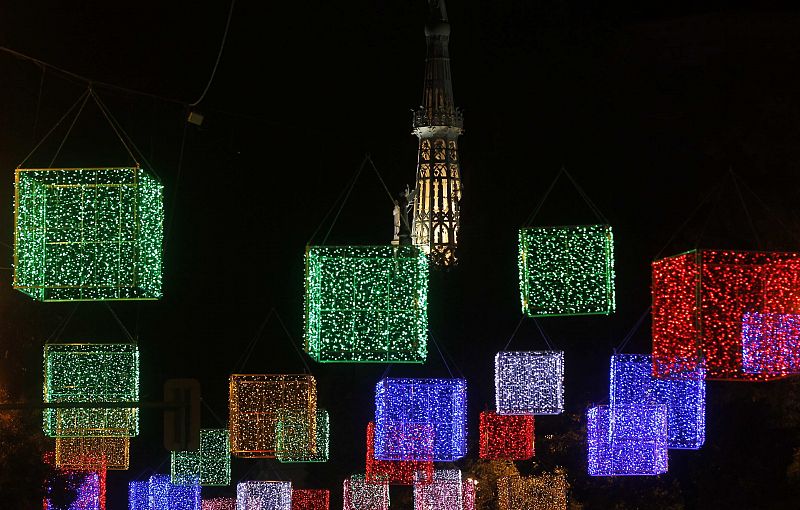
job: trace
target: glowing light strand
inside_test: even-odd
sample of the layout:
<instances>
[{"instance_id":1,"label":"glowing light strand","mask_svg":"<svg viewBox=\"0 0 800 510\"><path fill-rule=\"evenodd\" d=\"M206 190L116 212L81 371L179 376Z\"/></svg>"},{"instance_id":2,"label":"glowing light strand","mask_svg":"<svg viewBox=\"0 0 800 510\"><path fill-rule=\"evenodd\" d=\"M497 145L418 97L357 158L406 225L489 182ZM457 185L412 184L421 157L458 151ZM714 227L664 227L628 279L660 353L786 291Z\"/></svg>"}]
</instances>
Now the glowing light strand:
<instances>
[{"instance_id":1,"label":"glowing light strand","mask_svg":"<svg viewBox=\"0 0 800 510\"><path fill-rule=\"evenodd\" d=\"M494 412L485 411L480 413L480 422L479 458L486 459L526 460L534 457L534 417L529 415L500 415Z\"/></svg>"},{"instance_id":2,"label":"glowing light strand","mask_svg":"<svg viewBox=\"0 0 800 510\"><path fill-rule=\"evenodd\" d=\"M613 237L610 225L590 225L584 226L535 227L520 229L519 234L519 271L522 312L529 316L551 316L601 314L611 314L615 309L613 247Z\"/></svg>"},{"instance_id":3,"label":"glowing light strand","mask_svg":"<svg viewBox=\"0 0 800 510\"><path fill-rule=\"evenodd\" d=\"M649 355L618 354L611 357L610 406L631 407L639 405L666 405L668 413L668 447L678 449L698 449L703 445L705 437L705 381L702 373L684 380L660 380L652 377L652 359Z\"/></svg>"},{"instance_id":4,"label":"glowing light strand","mask_svg":"<svg viewBox=\"0 0 800 510\"><path fill-rule=\"evenodd\" d=\"M274 458L283 453L291 455L291 451L283 452L279 451L276 433L279 429L278 424L282 413L297 412L297 418L304 417L307 424L310 453L316 454L316 422L317 400L315 379L308 374L290 375L245 375L235 374L230 376L229 422L231 453L237 457Z\"/></svg>"},{"instance_id":5,"label":"glowing light strand","mask_svg":"<svg viewBox=\"0 0 800 510\"><path fill-rule=\"evenodd\" d=\"M14 287L35 299L43 301L130 300L159 299L162 295L163 187L142 168L80 168L16 169L15 189Z\"/></svg>"},{"instance_id":6,"label":"glowing light strand","mask_svg":"<svg viewBox=\"0 0 800 510\"><path fill-rule=\"evenodd\" d=\"M364 475L353 475L344 481L343 488L344 493L343 500L343 510L389 510L390 499L389 498L389 486L385 483L372 483L365 480Z\"/></svg>"},{"instance_id":7,"label":"glowing light strand","mask_svg":"<svg viewBox=\"0 0 800 510\"><path fill-rule=\"evenodd\" d=\"M202 486L226 486L230 484L231 476L231 468L229 438L228 429L200 429L200 448L196 451L171 452L171 479L173 484L180 485L193 485L198 478Z\"/></svg>"},{"instance_id":8,"label":"glowing light strand","mask_svg":"<svg viewBox=\"0 0 800 510\"><path fill-rule=\"evenodd\" d=\"M668 421L667 407L663 405L650 406L640 405L633 407L620 407L598 406L590 408L587 414L588 471L591 476L657 475L667 472L668 457L667 453Z\"/></svg>"},{"instance_id":9,"label":"glowing light strand","mask_svg":"<svg viewBox=\"0 0 800 510\"><path fill-rule=\"evenodd\" d=\"M237 497L236 510L291 510L292 506L292 486L290 481L249 481L237 484Z\"/></svg>"},{"instance_id":10,"label":"glowing light strand","mask_svg":"<svg viewBox=\"0 0 800 510\"><path fill-rule=\"evenodd\" d=\"M310 246L306 253L305 333L306 349L310 356L318 362L366 362L423 363L427 355L427 312L428 264L422 251L410 246Z\"/></svg>"},{"instance_id":11,"label":"glowing light strand","mask_svg":"<svg viewBox=\"0 0 800 510\"><path fill-rule=\"evenodd\" d=\"M425 443L424 449L429 460L380 460L375 458L374 422L369 422L367 428L367 447L365 480L371 483L387 483L391 485L412 485L424 480L430 482L433 478L434 466L432 458L433 454L432 427L425 426L426 434L423 439Z\"/></svg>"},{"instance_id":12,"label":"glowing light strand","mask_svg":"<svg viewBox=\"0 0 800 510\"><path fill-rule=\"evenodd\" d=\"M170 475L152 475L148 482L148 500L149 510L201 510L201 491L199 483L199 479L195 479L195 483L191 485L176 485L172 483Z\"/></svg>"},{"instance_id":13,"label":"glowing light strand","mask_svg":"<svg viewBox=\"0 0 800 510\"><path fill-rule=\"evenodd\" d=\"M498 481L499 510L567 510L567 498L568 484L564 475L560 473L544 473L544 474L526 477L515 476L509 477L501 477Z\"/></svg>"},{"instance_id":14,"label":"glowing light strand","mask_svg":"<svg viewBox=\"0 0 800 510\"><path fill-rule=\"evenodd\" d=\"M657 378L670 379L698 377L697 367L704 367L706 378L712 380L736 380L763 381L781 378L791 373L791 360L786 366L749 373L743 367L743 343L746 335L748 360L757 359L759 350L765 349L768 357L772 346L770 339L782 337L780 320L753 321L754 314L796 314L800 305L800 254L789 253L698 250L654 261L652 267L653 352L654 374ZM789 343L790 355L788 361L800 354L795 349L797 343ZM760 337L768 342L757 342Z\"/></svg>"},{"instance_id":15,"label":"glowing light strand","mask_svg":"<svg viewBox=\"0 0 800 510\"><path fill-rule=\"evenodd\" d=\"M329 510L330 506L330 491L326 489L312 490L307 489L301 490L297 489L293 489L292 494L292 510Z\"/></svg>"},{"instance_id":16,"label":"glowing light strand","mask_svg":"<svg viewBox=\"0 0 800 510\"><path fill-rule=\"evenodd\" d=\"M463 485L460 469L447 469L445 470L435 470L432 482L428 480L424 474L414 483L414 510L463 510Z\"/></svg>"},{"instance_id":17,"label":"glowing light strand","mask_svg":"<svg viewBox=\"0 0 800 510\"><path fill-rule=\"evenodd\" d=\"M202 502L202 510L236 510L236 498L218 497L219 498L204 499Z\"/></svg>"},{"instance_id":18,"label":"glowing light strand","mask_svg":"<svg viewBox=\"0 0 800 510\"><path fill-rule=\"evenodd\" d=\"M550 414L560 414L564 407L564 390L563 386L564 370L564 351L500 351L495 358L495 386L496 406L498 414L523 415Z\"/></svg>"},{"instance_id":19,"label":"glowing light strand","mask_svg":"<svg viewBox=\"0 0 800 510\"><path fill-rule=\"evenodd\" d=\"M323 409L316 409L316 441L311 441L309 435L309 423L306 417L305 411L279 412L278 428L276 432L277 442L277 450L276 457L281 463L317 462L327 462L329 457L330 433L330 421L328 412Z\"/></svg>"},{"instance_id":20,"label":"glowing light strand","mask_svg":"<svg viewBox=\"0 0 800 510\"><path fill-rule=\"evenodd\" d=\"M742 370L748 374L763 374L771 378L800 373L800 315L772 313L744 312L743 316L742 333Z\"/></svg>"},{"instance_id":21,"label":"glowing light strand","mask_svg":"<svg viewBox=\"0 0 800 510\"><path fill-rule=\"evenodd\" d=\"M433 461L441 462L454 461L466 455L466 381L462 379L431 379L385 378L377 383L375 398L376 407L375 418L375 458L383 460L428 460L424 441L420 441L420 426L431 426L433 434Z\"/></svg>"},{"instance_id":22,"label":"glowing light strand","mask_svg":"<svg viewBox=\"0 0 800 510\"><path fill-rule=\"evenodd\" d=\"M46 344L44 350L44 372L43 401L48 403L71 402L122 402L139 401L139 358L138 347L134 344ZM50 437L65 437L102 436L127 437L138 435L138 409L106 409L90 408L86 409L45 409L43 413L43 432Z\"/></svg>"}]
</instances>

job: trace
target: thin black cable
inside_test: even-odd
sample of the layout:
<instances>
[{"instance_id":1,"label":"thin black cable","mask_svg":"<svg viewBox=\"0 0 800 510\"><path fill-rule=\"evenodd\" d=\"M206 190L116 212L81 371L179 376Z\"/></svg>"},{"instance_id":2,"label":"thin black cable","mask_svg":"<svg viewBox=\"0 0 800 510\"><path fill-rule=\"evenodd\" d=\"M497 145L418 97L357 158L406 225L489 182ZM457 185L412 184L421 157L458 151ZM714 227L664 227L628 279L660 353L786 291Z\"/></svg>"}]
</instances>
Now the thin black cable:
<instances>
[{"instance_id":1,"label":"thin black cable","mask_svg":"<svg viewBox=\"0 0 800 510\"><path fill-rule=\"evenodd\" d=\"M54 340L58 339L58 338L63 331L66 326L71 319L77 309L78 305L77 303L72 309L70 313L61 321L53 331L49 337L45 340L45 344L50 344Z\"/></svg>"},{"instance_id":2,"label":"thin black cable","mask_svg":"<svg viewBox=\"0 0 800 510\"><path fill-rule=\"evenodd\" d=\"M565 167L562 172L567 176L574 186L580 195L593 212L603 223L608 224L610 223L597 206L593 202L578 183L566 169Z\"/></svg>"},{"instance_id":3,"label":"thin black cable","mask_svg":"<svg viewBox=\"0 0 800 510\"><path fill-rule=\"evenodd\" d=\"M309 246L328 218L333 212L343 197L353 185L358 176L363 168L363 166L366 162L365 158L359 167L345 186L332 204L331 207L325 215L320 223L314 231L305 245Z\"/></svg>"},{"instance_id":4,"label":"thin black cable","mask_svg":"<svg viewBox=\"0 0 800 510\"><path fill-rule=\"evenodd\" d=\"M339 208L332 220L326 233L322 241L323 246L326 242L343 209L358 180L370 155L366 154L359 167L342 198ZM316 230L314 234L315 236L317 231ZM334 209L331 209L330 213Z\"/></svg>"},{"instance_id":5,"label":"thin black cable","mask_svg":"<svg viewBox=\"0 0 800 510\"><path fill-rule=\"evenodd\" d=\"M258 340L271 317L274 312L274 308L271 308L267 315L260 325L254 336L251 340L234 366L233 373L237 373L243 370L253 351Z\"/></svg>"},{"instance_id":6,"label":"thin black cable","mask_svg":"<svg viewBox=\"0 0 800 510\"><path fill-rule=\"evenodd\" d=\"M694 245L695 249L699 249L704 235L716 212L720 202L722 198L722 186L717 188L717 189L711 202L711 206L707 216L701 227L701 228L698 234Z\"/></svg>"},{"instance_id":7,"label":"thin black cable","mask_svg":"<svg viewBox=\"0 0 800 510\"><path fill-rule=\"evenodd\" d=\"M205 399L201 398L202 403L210 413L212 416L223 428L227 428L228 426L227 422L223 421L216 413L211 406L207 403Z\"/></svg>"},{"instance_id":8,"label":"thin black cable","mask_svg":"<svg viewBox=\"0 0 800 510\"><path fill-rule=\"evenodd\" d=\"M757 248L761 249L762 245L761 239L755 226L753 219L747 206L738 184L736 175L730 167L729 169L730 175L733 182L734 188L736 192L746 216L750 227L756 240L757 244Z\"/></svg>"},{"instance_id":9,"label":"thin black cable","mask_svg":"<svg viewBox=\"0 0 800 510\"><path fill-rule=\"evenodd\" d=\"M295 343L293 338L277 310L275 312L275 316L287 337L290 343L300 359L306 369L306 373L311 374L311 370L298 346Z\"/></svg>"},{"instance_id":10,"label":"thin black cable","mask_svg":"<svg viewBox=\"0 0 800 510\"><path fill-rule=\"evenodd\" d=\"M622 351L627 345L641 326L643 324L644 320L651 311L653 305L649 305L642 314L634 325L629 331L618 346L614 349L614 353L618 353Z\"/></svg>"},{"instance_id":11,"label":"thin black cable","mask_svg":"<svg viewBox=\"0 0 800 510\"><path fill-rule=\"evenodd\" d=\"M653 258L658 259L665 249L667 249L680 232L681 232L712 195L721 185L717 183L709 192L698 204L692 211L683 223L678 227L665 244L656 254Z\"/></svg>"},{"instance_id":12,"label":"thin black cable","mask_svg":"<svg viewBox=\"0 0 800 510\"><path fill-rule=\"evenodd\" d=\"M21 168L25 163L48 138L60 125L89 93L88 88L77 99L57 122L34 147L28 154L17 166L17 168Z\"/></svg>"},{"instance_id":13,"label":"thin black cable","mask_svg":"<svg viewBox=\"0 0 800 510\"><path fill-rule=\"evenodd\" d=\"M90 89L90 93L96 104L104 117L107 121L129 155L136 165L139 166L139 162L133 153L115 124L112 120L110 114L105 106L93 89Z\"/></svg>"},{"instance_id":14,"label":"thin black cable","mask_svg":"<svg viewBox=\"0 0 800 510\"><path fill-rule=\"evenodd\" d=\"M440 347L446 357L449 358L451 363L455 370L456 374L458 374L461 378L465 379L464 375L455 359L444 344L438 347Z\"/></svg>"},{"instance_id":15,"label":"thin black cable","mask_svg":"<svg viewBox=\"0 0 800 510\"><path fill-rule=\"evenodd\" d=\"M41 71L41 75L39 87L38 91L37 102L33 127L33 140L35 141L37 135L37 131L39 119L42 100L44 80L45 80L46 67L39 65Z\"/></svg>"},{"instance_id":16,"label":"thin black cable","mask_svg":"<svg viewBox=\"0 0 800 510\"><path fill-rule=\"evenodd\" d=\"M84 100L72 121L55 153L48 166L48 168L52 168L53 163L54 163L67 140L71 132L80 116L83 111L86 104L89 96L87 96Z\"/></svg>"},{"instance_id":17,"label":"thin black cable","mask_svg":"<svg viewBox=\"0 0 800 510\"><path fill-rule=\"evenodd\" d=\"M381 380L385 379L388 375L391 369L393 364L391 363L389 363L384 371L380 377L379 380Z\"/></svg>"},{"instance_id":18,"label":"thin black cable","mask_svg":"<svg viewBox=\"0 0 800 510\"><path fill-rule=\"evenodd\" d=\"M443 363L451 378L454 378L453 374L439 346L433 335L432 335L429 330L429 336L433 342L438 352Z\"/></svg>"},{"instance_id":19,"label":"thin black cable","mask_svg":"<svg viewBox=\"0 0 800 510\"><path fill-rule=\"evenodd\" d=\"M502 350L503 351L507 351L511 343L521 326L526 316L522 315L519 321L514 329L512 333L509 337L507 342Z\"/></svg>"},{"instance_id":20,"label":"thin black cable","mask_svg":"<svg viewBox=\"0 0 800 510\"><path fill-rule=\"evenodd\" d=\"M559 179L564 169L563 170L563 166L557 173L555 177L545 192L543 196L534 210L526 219L523 224L524 227L530 226L531 222L533 221L540 211Z\"/></svg>"},{"instance_id":21,"label":"thin black cable","mask_svg":"<svg viewBox=\"0 0 800 510\"><path fill-rule=\"evenodd\" d=\"M80 83L87 85L99 86L103 88L114 89L130 94L153 98L172 103L187 106L187 102L151 93L136 90L104 82L91 79L30 56L0 45L0 50L21 59L29 61L41 66L62 74L73 79L68 81Z\"/></svg>"},{"instance_id":22,"label":"thin black cable","mask_svg":"<svg viewBox=\"0 0 800 510\"><path fill-rule=\"evenodd\" d=\"M110 312L117 323L123 331L131 343L136 343L136 341L117 314L113 309L108 302L104 302L104 303Z\"/></svg>"},{"instance_id":23,"label":"thin black cable","mask_svg":"<svg viewBox=\"0 0 800 510\"><path fill-rule=\"evenodd\" d=\"M753 196L761 207L775 219L778 224L782 227L784 232L786 232L796 241L800 241L800 235L796 234L794 229L788 226L773 209L771 209L751 187L749 187L745 181L741 181L742 186Z\"/></svg>"},{"instance_id":24,"label":"thin black cable","mask_svg":"<svg viewBox=\"0 0 800 510\"><path fill-rule=\"evenodd\" d=\"M136 152L145 164L149 172L153 174L159 182L163 182L160 176L156 171L153 166L144 154L138 147L131 137L124 129L119 121L113 115L110 110L100 98L99 95L95 94L96 99L100 107L116 126L117 130L123 134L127 140L126 148L132 147ZM139 165L138 160L134 159Z\"/></svg>"},{"instance_id":25,"label":"thin black cable","mask_svg":"<svg viewBox=\"0 0 800 510\"><path fill-rule=\"evenodd\" d=\"M545 343L550 351L554 351L555 349L548 336L539 322L536 318L532 318L533 321Z\"/></svg>"},{"instance_id":26,"label":"thin black cable","mask_svg":"<svg viewBox=\"0 0 800 510\"><path fill-rule=\"evenodd\" d=\"M184 121L177 165L176 176L173 186L172 200L170 205L171 209L169 219L167 223L164 239L165 248L170 235L171 229L177 209L177 199L182 170L184 155L187 130L188 123Z\"/></svg>"},{"instance_id":27,"label":"thin black cable","mask_svg":"<svg viewBox=\"0 0 800 510\"><path fill-rule=\"evenodd\" d=\"M218 68L227 38L232 17L236 0L231 0L231 3L223 35L217 57L210 76L206 86L199 98L194 102L189 104L189 106L197 106L204 98L207 92L208 92L213 81Z\"/></svg>"},{"instance_id":28,"label":"thin black cable","mask_svg":"<svg viewBox=\"0 0 800 510\"><path fill-rule=\"evenodd\" d=\"M381 174L378 170L371 157L369 157L369 161L371 165L379 180L387 194L392 204L396 203L394 198L392 195ZM404 211L401 211L400 217L403 222L405 227L411 232L411 227L408 221L408 218Z\"/></svg>"}]
</instances>

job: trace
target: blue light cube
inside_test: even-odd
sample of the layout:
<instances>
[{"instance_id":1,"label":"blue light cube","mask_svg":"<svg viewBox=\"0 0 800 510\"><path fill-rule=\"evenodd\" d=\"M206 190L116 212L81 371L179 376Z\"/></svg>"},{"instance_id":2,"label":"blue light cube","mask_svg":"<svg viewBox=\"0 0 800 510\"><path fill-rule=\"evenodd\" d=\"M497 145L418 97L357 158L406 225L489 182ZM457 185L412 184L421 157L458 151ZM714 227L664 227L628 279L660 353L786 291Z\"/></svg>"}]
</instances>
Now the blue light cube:
<instances>
[{"instance_id":1,"label":"blue light cube","mask_svg":"<svg viewBox=\"0 0 800 510\"><path fill-rule=\"evenodd\" d=\"M641 405L633 407L622 407L598 406L590 408L587 414L588 472L592 476L658 475L666 472L668 463L667 446L668 414L667 407L663 405L649 406Z\"/></svg>"},{"instance_id":2,"label":"blue light cube","mask_svg":"<svg viewBox=\"0 0 800 510\"><path fill-rule=\"evenodd\" d=\"M381 460L433 460L439 462L447 462L454 461L466 455L466 381L462 379L420 379L386 378L377 383L375 399L376 406L375 419L375 458ZM419 434L421 427L431 426L433 435L433 459L420 457L419 452L425 453L425 434ZM420 446L415 440L397 441L401 437L420 438Z\"/></svg>"},{"instance_id":3,"label":"blue light cube","mask_svg":"<svg viewBox=\"0 0 800 510\"><path fill-rule=\"evenodd\" d=\"M199 478L194 480L194 483L190 485L176 485L172 484L170 475L154 475L150 477L148 484L148 500L149 510L201 510L201 495L199 482Z\"/></svg>"},{"instance_id":4,"label":"blue light cube","mask_svg":"<svg viewBox=\"0 0 800 510\"><path fill-rule=\"evenodd\" d=\"M668 433L668 447L675 449L698 449L703 445L705 437L705 382L701 367L693 369L699 373L686 379L674 380L655 379L652 375L652 359L650 355L618 354L611 357L610 402L612 407L623 407L643 405L667 405L669 422Z\"/></svg>"}]
</instances>

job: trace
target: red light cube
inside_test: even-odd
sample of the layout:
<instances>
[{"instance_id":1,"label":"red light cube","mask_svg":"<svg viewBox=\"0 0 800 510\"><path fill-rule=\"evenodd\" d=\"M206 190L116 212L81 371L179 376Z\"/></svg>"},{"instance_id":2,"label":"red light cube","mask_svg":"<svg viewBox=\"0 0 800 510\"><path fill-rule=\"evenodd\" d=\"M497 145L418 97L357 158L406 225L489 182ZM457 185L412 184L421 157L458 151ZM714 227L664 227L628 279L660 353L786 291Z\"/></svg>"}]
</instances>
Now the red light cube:
<instances>
[{"instance_id":1,"label":"red light cube","mask_svg":"<svg viewBox=\"0 0 800 510\"><path fill-rule=\"evenodd\" d=\"M432 459L428 461L387 461L375 459L374 436L374 422L369 422L367 429L366 481L370 483L387 483L393 485L415 485L415 473L417 473L417 483L425 483L433 480L434 467Z\"/></svg>"},{"instance_id":2,"label":"red light cube","mask_svg":"<svg viewBox=\"0 0 800 510\"><path fill-rule=\"evenodd\" d=\"M534 417L530 415L499 415L495 412L485 411L480 413L480 421L479 430L480 436L479 455L481 459L527 460L534 456Z\"/></svg>"},{"instance_id":3,"label":"red light cube","mask_svg":"<svg viewBox=\"0 0 800 510\"><path fill-rule=\"evenodd\" d=\"M330 491L325 489L319 490L302 490L292 489L292 510L329 510L330 504Z\"/></svg>"},{"instance_id":4,"label":"red light cube","mask_svg":"<svg viewBox=\"0 0 800 510\"><path fill-rule=\"evenodd\" d=\"M796 313L800 307L800 254L709 250L698 250L654 261L652 266L653 360L654 376L661 378L691 378L692 374L703 373L698 368L704 367L707 379L726 380L764 381L785 377L785 373L770 371L747 373L742 365L743 333L747 318L753 314L783 314ZM764 321L760 324L765 328L774 327L774 321ZM761 337L771 338L771 332L762 330Z\"/></svg>"}]
</instances>

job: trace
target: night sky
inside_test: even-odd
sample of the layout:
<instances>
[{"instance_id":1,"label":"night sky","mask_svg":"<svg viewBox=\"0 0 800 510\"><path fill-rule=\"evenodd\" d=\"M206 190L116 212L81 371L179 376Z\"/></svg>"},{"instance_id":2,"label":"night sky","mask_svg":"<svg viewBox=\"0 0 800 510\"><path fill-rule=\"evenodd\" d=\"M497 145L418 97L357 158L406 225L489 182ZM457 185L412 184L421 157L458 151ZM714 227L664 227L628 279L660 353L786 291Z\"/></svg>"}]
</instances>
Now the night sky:
<instances>
[{"instance_id":1,"label":"night sky","mask_svg":"<svg viewBox=\"0 0 800 510\"><path fill-rule=\"evenodd\" d=\"M493 360L520 320L516 234L560 168L566 167L613 225L616 243L617 311L613 316L541 319L555 346L566 351L566 404L570 414L607 399L609 356L649 305L650 261L695 247L798 249L800 165L800 8L778 1L663 1L628 3L561 0L448 1L455 102L465 111L465 133L460 140L463 179L461 265L450 273L431 273L429 316L431 333L449 358L445 365L432 343L424 366L392 366L391 376L463 376L468 379L470 455L477 456L477 412L494 405ZM210 91L198 108L206 117L202 127L184 124L186 104L199 98L217 56L229 2L3 2L0 6L0 44L83 76L153 95L136 94L98 84L94 87L165 184L166 219L163 300L110 304L140 343L142 399L159 399L165 378L194 377L203 385L203 426L220 427L227 416L228 375L236 369L248 373L302 373L304 365L275 317L267 323L245 364L242 356L274 307L299 348L303 335L303 257L305 246L367 152L393 192L414 184L417 142L410 132L410 110L421 102L427 8L425 1L261 2L238 0L221 62ZM86 83L0 52L0 198L0 249L6 254L0 296L0 381L22 398L40 398L42 343L71 315L59 341L125 341L125 335L103 303L38 303L11 289L13 170L86 88ZM233 480L291 478L299 488L331 488L333 509L341 506L341 480L364 469L365 428L373 412L373 389L387 365L319 365L305 358L318 382L319 404L332 414L331 462L308 466L233 459ZM327 244L383 244L391 239L392 206L375 175L365 170L332 230ZM713 404L722 382L709 384L707 447L695 452L671 452L671 474L689 495L703 492L689 481L693 472L718 470L723 481L737 467L710 460L718 429L736 427L746 434L754 410ZM121 166L132 162L97 108L86 106L54 166ZM170 470L158 411L143 411L140 436L132 440L130 471L109 473L109 509L125 509L127 481ZM561 180L534 221L540 225L594 223L595 218L573 188ZM525 320L510 348L531 351L546 348L531 320ZM61 128L25 164L46 167L65 134ZM573 426L565 417L541 417L536 420L537 436L557 434ZM625 351L648 352L650 343L647 319ZM731 486L730 501L756 502L757 486ZM730 182L730 169L745 186L744 207ZM571 469L569 478L586 478L585 470ZM785 469L786 458L775 458L775 471ZM232 487L207 494L234 494Z\"/></svg>"}]
</instances>

